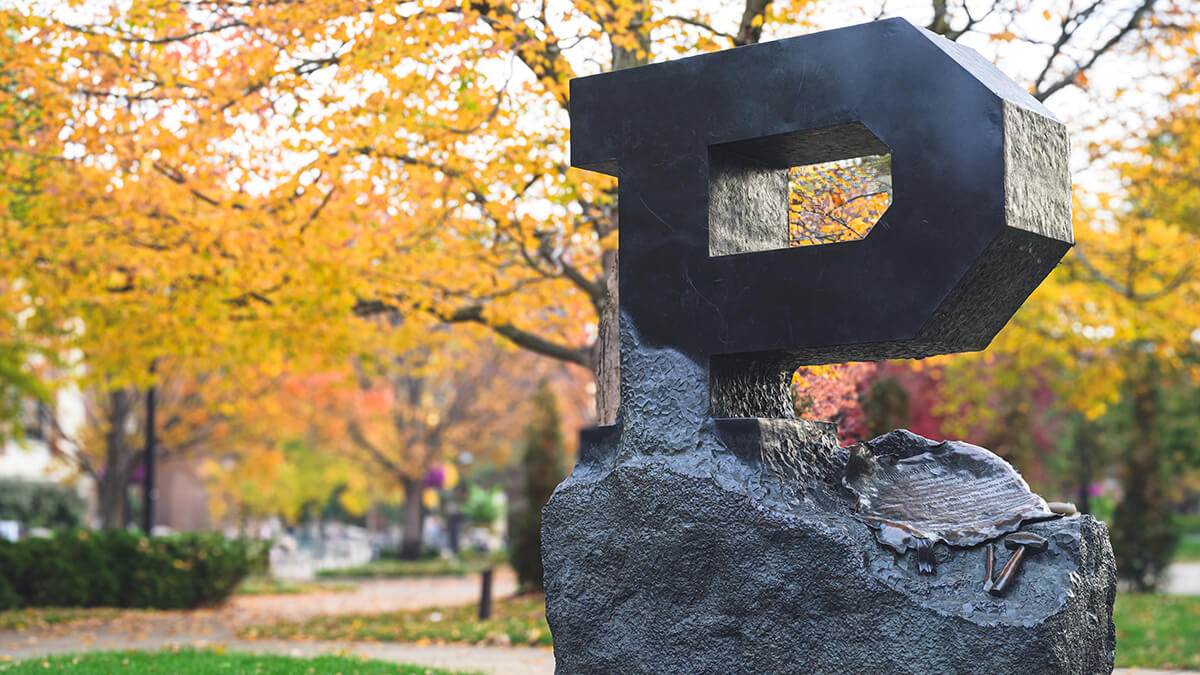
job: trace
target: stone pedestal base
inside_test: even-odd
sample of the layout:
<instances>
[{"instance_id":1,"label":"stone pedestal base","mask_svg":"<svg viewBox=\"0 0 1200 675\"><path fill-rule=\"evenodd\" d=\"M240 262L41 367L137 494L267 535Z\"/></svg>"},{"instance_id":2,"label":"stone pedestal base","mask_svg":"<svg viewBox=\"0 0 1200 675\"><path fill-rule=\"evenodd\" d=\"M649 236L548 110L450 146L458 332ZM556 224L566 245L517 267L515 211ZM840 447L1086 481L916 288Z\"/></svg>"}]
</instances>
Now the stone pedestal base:
<instances>
[{"instance_id":1,"label":"stone pedestal base","mask_svg":"<svg viewBox=\"0 0 1200 675\"><path fill-rule=\"evenodd\" d=\"M774 463L721 441L719 430L693 450L675 455L634 454L585 440L580 463L542 511L547 616L554 636L557 673L982 673L1075 673L1086 675L1112 672L1115 638L1111 611L1116 587L1113 557L1105 526L1086 515L1024 526L1050 540L1048 551L1026 559L1005 598L985 593L985 545L968 548L935 545L936 574L918 574L914 552L898 555L878 544L829 475L816 483L794 475L792 486ZM997 571L1011 553L993 541ZM832 451L833 470L845 454Z\"/></svg>"}]
</instances>

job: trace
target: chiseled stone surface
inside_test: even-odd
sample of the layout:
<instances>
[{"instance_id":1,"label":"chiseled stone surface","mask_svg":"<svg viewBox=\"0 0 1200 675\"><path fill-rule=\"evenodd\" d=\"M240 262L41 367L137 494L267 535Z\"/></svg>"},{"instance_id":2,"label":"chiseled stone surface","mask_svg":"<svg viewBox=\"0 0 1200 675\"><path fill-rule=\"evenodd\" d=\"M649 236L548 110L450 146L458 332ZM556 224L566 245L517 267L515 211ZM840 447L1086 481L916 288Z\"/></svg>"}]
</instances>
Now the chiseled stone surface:
<instances>
[{"instance_id":1,"label":"chiseled stone surface","mask_svg":"<svg viewBox=\"0 0 1200 675\"><path fill-rule=\"evenodd\" d=\"M590 455L558 489L543 512L543 550L548 621L554 634L557 673L1075 673L1087 675L1112 672L1115 637L1111 616L1115 587L1113 556L1104 525L1085 515L1024 526L1050 540L1050 550L1026 560L1006 598L994 598L983 591L984 549L935 546L936 575L918 575L913 552L898 556L876 542L867 527L851 515L850 504L835 483L782 471L771 457L781 446L779 425L794 425L800 437L828 452L828 439L815 439L811 424L773 419L762 438L765 462L735 448L710 424L693 450L669 455L625 450L607 459ZM1010 552L994 541L998 571ZM845 450L832 459L844 463Z\"/></svg>"},{"instance_id":2,"label":"chiseled stone surface","mask_svg":"<svg viewBox=\"0 0 1200 675\"><path fill-rule=\"evenodd\" d=\"M1031 110L1019 104L1006 101L1002 104L1004 135L1005 173L1005 217L1010 226L1068 242L1073 242L1071 211L1070 143L1066 129L1043 108Z\"/></svg>"}]
</instances>

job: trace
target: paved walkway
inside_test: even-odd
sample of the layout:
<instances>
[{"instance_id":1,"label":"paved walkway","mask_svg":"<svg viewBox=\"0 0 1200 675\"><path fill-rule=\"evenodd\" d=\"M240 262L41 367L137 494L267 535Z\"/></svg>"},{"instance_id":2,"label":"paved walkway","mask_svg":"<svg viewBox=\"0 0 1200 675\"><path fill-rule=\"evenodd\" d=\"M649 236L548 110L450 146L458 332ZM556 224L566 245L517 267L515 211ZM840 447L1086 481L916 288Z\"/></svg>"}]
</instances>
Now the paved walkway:
<instances>
[{"instance_id":1,"label":"paved walkway","mask_svg":"<svg viewBox=\"0 0 1200 675\"><path fill-rule=\"evenodd\" d=\"M1167 571L1167 579L1164 589L1165 593L1187 595L1200 595L1200 562L1186 562L1172 564Z\"/></svg>"},{"instance_id":2,"label":"paved walkway","mask_svg":"<svg viewBox=\"0 0 1200 675\"><path fill-rule=\"evenodd\" d=\"M220 645L228 650L303 655L341 652L399 662L508 675L553 673L553 655L548 649L526 648L450 646L421 646L409 644L302 641L244 640L236 637L240 628L280 621L299 621L322 615L384 612L440 605L460 605L477 601L480 588L479 575L466 576L363 581L355 591L291 595L237 596L220 608L187 611L128 611L109 621L79 623L18 631L0 631L0 654L18 660L53 654L84 651L128 649L153 650L176 646L206 647ZM497 570L494 580L494 593L497 598L515 593L516 579L510 570Z\"/></svg>"},{"instance_id":3,"label":"paved walkway","mask_svg":"<svg viewBox=\"0 0 1200 675\"><path fill-rule=\"evenodd\" d=\"M0 653L17 661L54 654L101 650L131 650L154 651L165 648L186 646L199 648L219 646L229 651L274 654L305 657L327 654L353 655L393 662L501 675L552 675L554 671L553 653L550 649L464 646L460 645L420 646L413 644L318 641L245 640L234 637L227 631L216 631L203 638L187 635L170 636L159 634L123 635L84 641L75 636L61 635L45 638L30 637L15 644L6 644Z\"/></svg>"},{"instance_id":4,"label":"paved walkway","mask_svg":"<svg viewBox=\"0 0 1200 675\"><path fill-rule=\"evenodd\" d=\"M1112 675L1200 675L1194 670L1155 670L1148 668L1118 668L1112 672Z\"/></svg>"}]
</instances>

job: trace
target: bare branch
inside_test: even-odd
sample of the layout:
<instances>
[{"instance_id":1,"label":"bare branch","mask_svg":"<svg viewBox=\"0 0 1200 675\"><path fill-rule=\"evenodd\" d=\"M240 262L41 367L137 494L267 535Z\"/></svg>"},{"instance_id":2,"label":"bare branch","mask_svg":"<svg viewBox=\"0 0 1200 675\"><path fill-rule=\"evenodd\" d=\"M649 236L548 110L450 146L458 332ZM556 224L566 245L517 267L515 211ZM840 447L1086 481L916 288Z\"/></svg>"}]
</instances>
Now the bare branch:
<instances>
[{"instance_id":1,"label":"bare branch","mask_svg":"<svg viewBox=\"0 0 1200 675\"><path fill-rule=\"evenodd\" d=\"M461 309L449 315L440 315L443 321L451 323L471 322L486 326L520 347L554 359L583 366L590 367L587 351L568 347L548 340L507 323L501 324L493 324L488 322L483 315L483 307L478 305Z\"/></svg>"},{"instance_id":2,"label":"bare branch","mask_svg":"<svg viewBox=\"0 0 1200 675\"><path fill-rule=\"evenodd\" d=\"M247 25L239 20L178 35L155 38L143 38L125 34L107 32L98 30L94 27L68 24L61 24L66 28L72 31L94 36L115 39L123 42L156 45L185 41L202 35L216 33L232 28L245 27Z\"/></svg>"},{"instance_id":3,"label":"bare branch","mask_svg":"<svg viewBox=\"0 0 1200 675\"><path fill-rule=\"evenodd\" d=\"M540 37L530 25L518 19L510 4L485 0L475 0L469 3L470 8L478 12L480 20L497 34L509 33L513 39L510 49L529 70L554 93L556 100L565 110L568 106L567 89L560 84L574 77L574 72L569 62L562 55L557 39L550 34Z\"/></svg>"},{"instance_id":4,"label":"bare branch","mask_svg":"<svg viewBox=\"0 0 1200 675\"><path fill-rule=\"evenodd\" d=\"M186 185L188 181L185 175L177 169L168 166L159 162L155 162L151 167L157 172L173 182L180 185ZM190 193L198 199L212 206L223 206L220 201L207 195L195 188L189 188ZM229 207L240 211L245 210L245 206L238 203L232 203Z\"/></svg>"},{"instance_id":5,"label":"bare branch","mask_svg":"<svg viewBox=\"0 0 1200 675\"><path fill-rule=\"evenodd\" d=\"M406 476L407 472L389 458L373 443L367 438L357 420L353 420L348 423L347 428L349 436L353 442L366 452L386 470L397 476Z\"/></svg>"},{"instance_id":6,"label":"bare branch","mask_svg":"<svg viewBox=\"0 0 1200 675\"><path fill-rule=\"evenodd\" d=\"M321 201L309 216L305 223L299 229L299 233L302 234L310 227L317 218L321 212L329 202L337 188L335 184L323 197Z\"/></svg>"},{"instance_id":7,"label":"bare branch","mask_svg":"<svg viewBox=\"0 0 1200 675\"><path fill-rule=\"evenodd\" d=\"M1144 0L1133 12L1124 25L1105 43L1093 51L1087 59L1057 81L1047 86L1042 86L1054 58L1061 52L1062 48L1074 33L1074 28L1068 33L1066 27L1068 20L1064 19L1064 33L1055 44L1054 50L1045 67L1035 82L1034 97L1042 102L1058 91L1076 82L1077 78L1088 71L1099 58L1110 51L1127 36L1135 30L1155 4L1156 0ZM1102 0L1097 1L1074 17L1075 28L1100 4Z\"/></svg>"},{"instance_id":8,"label":"bare branch","mask_svg":"<svg viewBox=\"0 0 1200 675\"><path fill-rule=\"evenodd\" d=\"M667 20L672 20L703 29L719 37L728 39L736 44L737 40L737 36L721 31L715 28L707 23L697 19L676 15L663 17Z\"/></svg>"},{"instance_id":9,"label":"bare branch","mask_svg":"<svg viewBox=\"0 0 1200 675\"><path fill-rule=\"evenodd\" d=\"M598 282L587 278L576 268L568 263L564 262L560 260L559 262L563 275L588 295L594 306L599 307L608 301L608 293L602 281Z\"/></svg>"},{"instance_id":10,"label":"bare branch","mask_svg":"<svg viewBox=\"0 0 1200 675\"><path fill-rule=\"evenodd\" d=\"M1130 286L1119 282L1102 272L1093 264L1085 253L1082 246L1077 244L1074 249L1075 257L1093 278L1108 287L1121 296L1135 302L1149 302L1162 298L1176 290L1189 280L1195 268L1195 264L1189 264L1178 271L1174 278L1160 289L1152 293L1140 293Z\"/></svg>"}]
</instances>

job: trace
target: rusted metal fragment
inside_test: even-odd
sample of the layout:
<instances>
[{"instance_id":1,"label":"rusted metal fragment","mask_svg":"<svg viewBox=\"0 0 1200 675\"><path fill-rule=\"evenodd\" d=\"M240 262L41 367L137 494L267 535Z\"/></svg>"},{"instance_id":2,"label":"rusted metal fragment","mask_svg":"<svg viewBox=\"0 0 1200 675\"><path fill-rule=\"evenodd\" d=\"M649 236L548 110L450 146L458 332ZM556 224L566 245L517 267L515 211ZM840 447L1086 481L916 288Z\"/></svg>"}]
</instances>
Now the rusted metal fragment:
<instances>
[{"instance_id":1,"label":"rusted metal fragment","mask_svg":"<svg viewBox=\"0 0 1200 675\"><path fill-rule=\"evenodd\" d=\"M939 541L953 546L970 547L1015 531L1024 523L1057 518L1043 499L1030 491L1029 486L1010 464L984 448L957 441L935 442L902 430L892 432L852 449L842 483L857 497L856 515L877 530L876 539L901 554L913 547L919 553Z\"/></svg>"},{"instance_id":2,"label":"rusted metal fragment","mask_svg":"<svg viewBox=\"0 0 1200 675\"><path fill-rule=\"evenodd\" d=\"M985 561L985 574L984 591L989 593L993 585L994 552L993 554L992 544L989 543L985 545L986 556Z\"/></svg>"},{"instance_id":3,"label":"rusted metal fragment","mask_svg":"<svg viewBox=\"0 0 1200 675\"><path fill-rule=\"evenodd\" d=\"M1048 547L1049 541L1045 538L1031 532L1018 532L1005 537L1005 547L1015 551L998 576L986 589L991 595L999 597L1003 596L1014 578L1024 557L1045 551Z\"/></svg>"}]
</instances>

